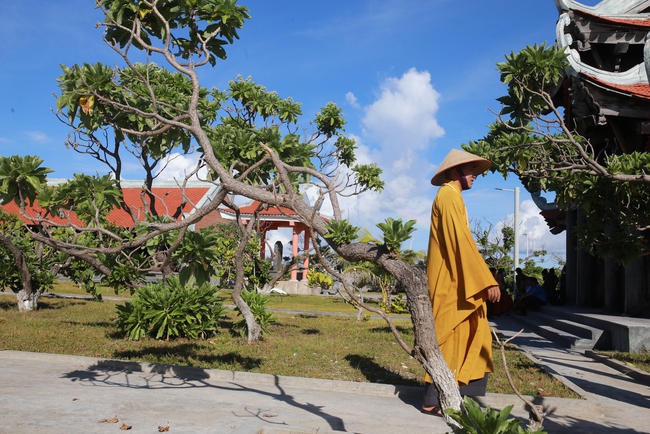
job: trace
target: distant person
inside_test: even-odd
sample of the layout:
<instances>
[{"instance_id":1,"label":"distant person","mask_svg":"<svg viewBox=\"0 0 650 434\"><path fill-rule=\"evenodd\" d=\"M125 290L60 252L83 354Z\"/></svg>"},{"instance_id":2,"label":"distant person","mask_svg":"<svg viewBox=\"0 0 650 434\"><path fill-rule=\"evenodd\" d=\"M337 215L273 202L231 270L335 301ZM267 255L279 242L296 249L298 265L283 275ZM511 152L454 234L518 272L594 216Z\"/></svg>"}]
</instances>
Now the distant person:
<instances>
[{"instance_id":1,"label":"distant person","mask_svg":"<svg viewBox=\"0 0 650 434\"><path fill-rule=\"evenodd\" d=\"M555 268L551 268L543 271L543 281L542 285L546 291L548 299L548 303L555 305L559 305L561 297L559 287L559 279L556 273Z\"/></svg>"},{"instance_id":2,"label":"distant person","mask_svg":"<svg viewBox=\"0 0 650 434\"><path fill-rule=\"evenodd\" d=\"M549 303L559 306L566 304L566 266L563 266L558 279L559 283L558 285L558 289L552 298L549 294Z\"/></svg>"},{"instance_id":3,"label":"distant person","mask_svg":"<svg viewBox=\"0 0 650 434\"><path fill-rule=\"evenodd\" d=\"M520 299L522 295L526 293L526 288L528 284L528 276L526 276L521 268L516 268L515 273L515 282L516 292L514 295L516 300Z\"/></svg>"},{"instance_id":4,"label":"distant person","mask_svg":"<svg viewBox=\"0 0 650 434\"><path fill-rule=\"evenodd\" d=\"M467 152L454 149L445 157L431 181L433 185L440 186L431 210L431 224L427 263L428 282L437 337L442 354L460 389L461 395L480 396L485 394L488 373L492 371L492 339L486 312L485 301L499 302L501 293L497 283L478 250L470 229L467 213L461 192L471 188L477 176L490 168L492 162ZM437 394L427 373L422 412L442 416Z\"/></svg>"},{"instance_id":5,"label":"distant person","mask_svg":"<svg viewBox=\"0 0 650 434\"><path fill-rule=\"evenodd\" d=\"M499 286L501 292L500 301L493 303L488 300L486 303L489 319L508 313L514 310L514 301L508 291L505 280L505 271L503 268L499 268L495 274L495 279Z\"/></svg>"},{"instance_id":6,"label":"distant person","mask_svg":"<svg viewBox=\"0 0 650 434\"><path fill-rule=\"evenodd\" d=\"M521 315L526 315L528 310L536 310L548 302L548 297L545 290L542 285L540 285L537 278L533 276L528 277L529 289L519 299L516 305L517 313Z\"/></svg>"}]
</instances>

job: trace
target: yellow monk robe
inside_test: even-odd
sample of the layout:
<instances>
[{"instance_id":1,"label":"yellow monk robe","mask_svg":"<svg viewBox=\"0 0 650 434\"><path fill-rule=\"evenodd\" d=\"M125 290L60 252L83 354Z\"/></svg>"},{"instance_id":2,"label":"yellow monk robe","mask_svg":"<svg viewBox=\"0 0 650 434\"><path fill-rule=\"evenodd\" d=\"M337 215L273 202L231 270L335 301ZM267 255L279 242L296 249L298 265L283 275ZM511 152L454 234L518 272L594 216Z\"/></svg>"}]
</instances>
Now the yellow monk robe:
<instances>
[{"instance_id":1,"label":"yellow monk robe","mask_svg":"<svg viewBox=\"0 0 650 434\"><path fill-rule=\"evenodd\" d=\"M483 378L486 372L492 372L492 353L491 346L492 338L486 315L485 298L487 294L486 288L497 284L493 276L479 252L470 230L466 209L460 192L452 184L446 184L440 187L432 207L430 235L427 264L428 285L432 302L437 338L443 355L459 386L466 385L472 380ZM431 382L431 378L427 375L424 381Z\"/></svg>"}]
</instances>

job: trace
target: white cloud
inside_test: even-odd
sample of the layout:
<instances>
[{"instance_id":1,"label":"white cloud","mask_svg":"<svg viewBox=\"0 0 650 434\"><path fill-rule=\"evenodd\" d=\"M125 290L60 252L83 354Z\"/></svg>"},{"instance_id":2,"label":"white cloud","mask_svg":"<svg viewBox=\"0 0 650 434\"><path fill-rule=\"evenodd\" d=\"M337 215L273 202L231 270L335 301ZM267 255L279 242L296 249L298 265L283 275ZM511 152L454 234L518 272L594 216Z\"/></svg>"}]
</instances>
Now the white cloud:
<instances>
[{"instance_id":1,"label":"white cloud","mask_svg":"<svg viewBox=\"0 0 650 434\"><path fill-rule=\"evenodd\" d=\"M43 144L47 143L51 141L50 137L46 134L42 132L38 131L25 131L24 134L28 136L32 141L39 144Z\"/></svg>"},{"instance_id":2,"label":"white cloud","mask_svg":"<svg viewBox=\"0 0 650 434\"><path fill-rule=\"evenodd\" d=\"M358 138L360 161L365 158L372 162L376 162L384 171L382 178L386 184L382 193L367 193L355 199L347 209L354 224L365 227L376 234L375 225L388 217L417 220L419 229L415 236L420 242L413 248L424 249L426 245L432 191L429 187L429 180L433 169L425 154L427 148L431 146L433 141L444 135L444 129L439 125L436 117L440 95L432 86L430 73L412 68L398 78L392 77L387 79L381 84L378 99L365 107L364 128L364 142ZM364 144L366 140L373 144L372 148Z\"/></svg>"},{"instance_id":3,"label":"white cloud","mask_svg":"<svg viewBox=\"0 0 650 434\"><path fill-rule=\"evenodd\" d=\"M387 78L380 86L377 99L365 107L363 137L353 137L357 143L358 164L376 163L383 171L382 178L386 185L381 193L367 192L359 196L341 199L340 203L343 217L349 219L354 225L369 229L375 236L380 235L375 225L388 217L418 220L420 231L416 233L417 242L412 248L425 249L429 216L433 192L428 183L434 168L428 161L425 153L434 140L444 135L444 129L439 126L436 117L440 95L432 86L429 72L411 69L398 78ZM323 207L322 213L327 214L327 207ZM348 101L354 95L347 94Z\"/></svg>"},{"instance_id":4,"label":"white cloud","mask_svg":"<svg viewBox=\"0 0 650 434\"><path fill-rule=\"evenodd\" d=\"M357 99L353 92L347 92L345 96L346 100L351 106L355 108L359 108L360 107Z\"/></svg>"},{"instance_id":5,"label":"white cloud","mask_svg":"<svg viewBox=\"0 0 650 434\"><path fill-rule=\"evenodd\" d=\"M558 256L564 257L566 236L565 232L555 235L551 233L545 220L540 214L540 210L532 200L525 200L520 203L519 218L519 248L520 258L525 258L527 254L531 254L537 250L547 250L546 263L550 266L556 266L554 256ZM509 214L506 219L499 222L493 228L492 235L500 234L501 228L505 225L512 226L514 223L514 214Z\"/></svg>"},{"instance_id":6,"label":"white cloud","mask_svg":"<svg viewBox=\"0 0 650 434\"><path fill-rule=\"evenodd\" d=\"M172 153L167 157L164 165L158 175L158 180L174 180L181 181L185 179L187 175L196 169L198 163L199 157L197 154L185 155L177 153ZM204 168L199 171L198 176L204 180L208 170Z\"/></svg>"},{"instance_id":7,"label":"white cloud","mask_svg":"<svg viewBox=\"0 0 650 434\"><path fill-rule=\"evenodd\" d=\"M420 72L413 68L398 78L388 78L381 86L381 94L379 98L365 109L367 114L363 120L364 133L370 137L379 141L383 151L400 154L403 149L419 150L425 147L434 139L442 137L445 133L443 128L437 123L436 114L439 107L438 102L440 95L432 86L429 71Z\"/></svg>"}]
</instances>

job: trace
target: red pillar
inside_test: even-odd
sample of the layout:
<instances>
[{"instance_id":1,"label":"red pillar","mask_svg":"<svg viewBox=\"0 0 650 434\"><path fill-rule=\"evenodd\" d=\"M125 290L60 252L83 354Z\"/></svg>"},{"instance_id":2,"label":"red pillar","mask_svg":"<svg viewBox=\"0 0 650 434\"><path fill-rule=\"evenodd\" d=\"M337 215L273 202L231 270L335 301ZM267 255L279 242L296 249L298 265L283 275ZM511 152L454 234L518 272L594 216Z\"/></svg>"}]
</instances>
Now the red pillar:
<instances>
[{"instance_id":1,"label":"red pillar","mask_svg":"<svg viewBox=\"0 0 650 434\"><path fill-rule=\"evenodd\" d=\"M304 248L305 258L303 261L303 280L307 279L306 275L309 267L309 258L308 254L310 245L310 239L308 231L308 230L305 226L304 235Z\"/></svg>"},{"instance_id":2,"label":"red pillar","mask_svg":"<svg viewBox=\"0 0 650 434\"><path fill-rule=\"evenodd\" d=\"M293 228L292 245L292 255L294 258L298 256L298 244L299 244L297 227L295 226L295 222L290 222L290 226ZM291 275L291 280L297 280L297 276L298 268L296 263L292 268Z\"/></svg>"}]
</instances>

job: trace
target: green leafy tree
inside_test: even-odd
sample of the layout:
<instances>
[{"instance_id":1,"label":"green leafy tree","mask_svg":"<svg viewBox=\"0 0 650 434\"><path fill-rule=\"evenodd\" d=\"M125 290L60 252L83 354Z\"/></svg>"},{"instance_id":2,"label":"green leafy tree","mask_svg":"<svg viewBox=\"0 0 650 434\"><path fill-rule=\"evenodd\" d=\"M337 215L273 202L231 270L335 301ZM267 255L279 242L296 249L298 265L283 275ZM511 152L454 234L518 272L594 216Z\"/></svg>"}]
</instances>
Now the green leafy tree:
<instances>
[{"instance_id":1,"label":"green leafy tree","mask_svg":"<svg viewBox=\"0 0 650 434\"><path fill-rule=\"evenodd\" d=\"M493 234L493 225L489 224L485 227L477 220L473 220L472 233L477 243L478 249L484 259L489 267L497 269L502 268L511 270L514 262L511 253L514 246L514 230L512 227L505 225L500 229L500 234Z\"/></svg>"},{"instance_id":2,"label":"green leafy tree","mask_svg":"<svg viewBox=\"0 0 650 434\"><path fill-rule=\"evenodd\" d=\"M31 311L37 308L38 300L43 292L52 289L57 273L63 265L62 256L56 251L30 238L21 220L15 215L9 215L0 208L0 289L9 289L16 294L19 311Z\"/></svg>"},{"instance_id":3,"label":"green leafy tree","mask_svg":"<svg viewBox=\"0 0 650 434\"><path fill-rule=\"evenodd\" d=\"M507 94L497 100L503 105L497 122L490 126L488 134L482 139L463 146L466 150L493 160L493 168L505 178L512 174L519 177L530 192L550 191L555 193L557 206L565 211L579 205L584 215L576 228L578 244L591 253L604 258L611 257L623 264L649 250L648 237L644 235L650 227L650 216L647 211L647 204L650 199L650 155L646 152L633 152L625 154L608 149L596 149L587 138L580 135L564 122L564 113L555 103L551 93L564 77L567 53L558 47L541 44L527 47L519 52L507 55L505 61L497 64L503 82L507 87Z\"/></svg>"}]
</instances>

